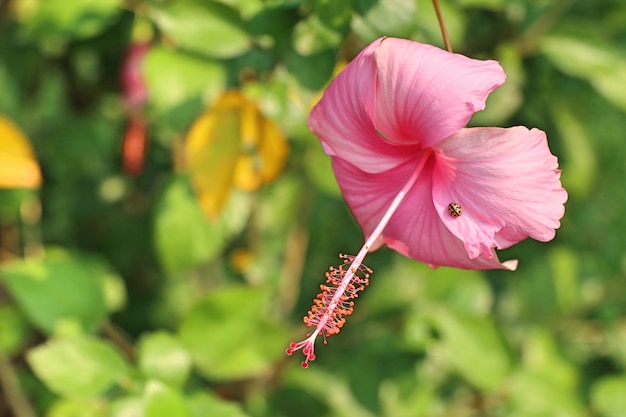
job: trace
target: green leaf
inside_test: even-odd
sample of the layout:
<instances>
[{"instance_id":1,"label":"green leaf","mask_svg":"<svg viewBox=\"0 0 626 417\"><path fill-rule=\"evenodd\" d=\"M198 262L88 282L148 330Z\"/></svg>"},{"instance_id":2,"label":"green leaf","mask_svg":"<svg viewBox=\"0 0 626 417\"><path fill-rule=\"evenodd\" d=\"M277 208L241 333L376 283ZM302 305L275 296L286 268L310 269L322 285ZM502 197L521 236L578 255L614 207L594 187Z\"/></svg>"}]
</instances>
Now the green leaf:
<instances>
[{"instance_id":1,"label":"green leaf","mask_svg":"<svg viewBox=\"0 0 626 417\"><path fill-rule=\"evenodd\" d=\"M544 416L548 417L560 415L575 417L581 417L586 415L581 404L577 373L575 367L568 363L560 353L550 333L544 328L536 328L524 335L523 356L523 362L520 368L509 378L509 399L511 407L516 411L515 415L526 417Z\"/></svg>"},{"instance_id":2,"label":"green leaf","mask_svg":"<svg viewBox=\"0 0 626 417\"><path fill-rule=\"evenodd\" d=\"M109 417L107 410L103 403L100 399L94 400L79 400L62 398L54 403L50 408L45 417Z\"/></svg>"},{"instance_id":3,"label":"green leaf","mask_svg":"<svg viewBox=\"0 0 626 417\"><path fill-rule=\"evenodd\" d=\"M540 374L524 370L512 376L508 385L510 408L515 411L512 415L523 417L551 417L555 416L580 417L587 416L582 407L578 398L579 394L574 390L570 390L559 385Z\"/></svg>"},{"instance_id":4,"label":"green leaf","mask_svg":"<svg viewBox=\"0 0 626 417\"><path fill-rule=\"evenodd\" d=\"M6 189L2 188L0 191L0 221L5 224L18 224L21 220L20 208L30 203L35 203L37 200L37 191L28 189L20 188Z\"/></svg>"},{"instance_id":5,"label":"green leaf","mask_svg":"<svg viewBox=\"0 0 626 417\"><path fill-rule=\"evenodd\" d=\"M204 417L208 416L215 417L247 417L248 415L241 408L238 404L226 401L205 392L200 392L191 395L185 400L190 410L193 417Z\"/></svg>"},{"instance_id":6,"label":"green leaf","mask_svg":"<svg viewBox=\"0 0 626 417\"><path fill-rule=\"evenodd\" d=\"M325 154L321 146L312 146L307 149L307 155L304 159L305 167L307 175L319 190L333 197L340 197L341 193L333 172L331 162L331 158Z\"/></svg>"},{"instance_id":7,"label":"green leaf","mask_svg":"<svg viewBox=\"0 0 626 417\"><path fill-rule=\"evenodd\" d=\"M26 343L29 333L28 325L26 321L16 308L10 305L0 305L0 351L9 357L18 352Z\"/></svg>"},{"instance_id":8,"label":"green leaf","mask_svg":"<svg viewBox=\"0 0 626 417\"><path fill-rule=\"evenodd\" d=\"M482 389L490 391L497 389L508 372L510 367L510 359L506 349L496 328L490 320L456 313L448 310L440 309L431 316L436 328L441 332L445 349L448 354L448 359L465 378L473 384Z\"/></svg>"},{"instance_id":9,"label":"green leaf","mask_svg":"<svg viewBox=\"0 0 626 417\"><path fill-rule=\"evenodd\" d=\"M493 295L490 287L484 276L479 271L463 270L443 267L435 270L428 270L427 278L424 280L421 295L424 299L432 301L438 304L442 304L460 314L467 314L477 316L487 316L493 305Z\"/></svg>"},{"instance_id":10,"label":"green leaf","mask_svg":"<svg viewBox=\"0 0 626 417\"><path fill-rule=\"evenodd\" d=\"M367 43L371 42L382 36L390 36L408 38L417 29L419 20L417 10L417 0L387 0L383 1L361 0L355 0L355 10L359 13L354 15L351 26L353 30L361 40Z\"/></svg>"},{"instance_id":11,"label":"green leaf","mask_svg":"<svg viewBox=\"0 0 626 417\"><path fill-rule=\"evenodd\" d=\"M303 86L311 90L319 90L330 80L336 61L336 52L333 50L326 50L318 53L305 56L301 55L295 51L290 51L286 54L285 63L289 72L294 75L299 83Z\"/></svg>"},{"instance_id":12,"label":"green leaf","mask_svg":"<svg viewBox=\"0 0 626 417\"><path fill-rule=\"evenodd\" d=\"M579 280L580 266L579 259L573 251L565 247L553 247L549 253L548 260L553 271L555 293L559 309L565 314L572 312L581 305L582 292Z\"/></svg>"},{"instance_id":13,"label":"green leaf","mask_svg":"<svg viewBox=\"0 0 626 417\"><path fill-rule=\"evenodd\" d=\"M563 185L568 191L570 195L586 196L591 191L597 177L597 158L593 147L591 146L592 140L584 123L569 109L566 102L560 103L551 107L554 122L563 140L568 145L563 147L564 158L562 179Z\"/></svg>"},{"instance_id":14,"label":"green leaf","mask_svg":"<svg viewBox=\"0 0 626 417\"><path fill-rule=\"evenodd\" d=\"M67 0L62 2L54 1L44 1L31 3L29 7L21 7L17 17L22 25L20 29L28 36L41 42L46 50L57 50L63 43L73 39L87 38L98 34L111 24L121 11L121 0Z\"/></svg>"},{"instance_id":15,"label":"green leaf","mask_svg":"<svg viewBox=\"0 0 626 417\"><path fill-rule=\"evenodd\" d=\"M582 30L580 34L557 34L544 37L541 41L540 50L557 68L569 75L586 79L596 90L601 95L620 109L626 112L626 54L620 49L612 45L607 41L593 39L593 35Z\"/></svg>"},{"instance_id":16,"label":"green leaf","mask_svg":"<svg viewBox=\"0 0 626 417\"><path fill-rule=\"evenodd\" d=\"M161 381L173 386L182 386L188 378L191 365L191 357L177 337L163 331L146 334L141 339L138 346L138 359L139 367L145 376Z\"/></svg>"},{"instance_id":17,"label":"green leaf","mask_svg":"<svg viewBox=\"0 0 626 417\"><path fill-rule=\"evenodd\" d=\"M79 254L73 255L62 251L50 250L44 259L29 259L8 264L0 268L0 277L5 283L10 292L31 322L41 330L49 334L53 333L58 325L68 321L79 323L84 329L93 330L107 315L107 307L105 303L104 283L112 273L107 266L94 258Z\"/></svg>"},{"instance_id":18,"label":"green leaf","mask_svg":"<svg viewBox=\"0 0 626 417\"><path fill-rule=\"evenodd\" d=\"M275 361L284 354L284 345L287 340L286 330L278 324L269 320L266 312L268 307L269 297L268 291L259 288L231 287L213 292L200 302L196 304L184 319L180 329L180 337L188 348L199 371L207 377L217 379L230 379L256 377L268 372Z\"/></svg>"},{"instance_id":19,"label":"green leaf","mask_svg":"<svg viewBox=\"0 0 626 417\"><path fill-rule=\"evenodd\" d=\"M160 262L167 271L173 272L188 269L208 261L218 254L225 244L227 231L223 222L209 223L205 217L192 191L187 177L180 175L170 180L156 206L155 225L155 244Z\"/></svg>"},{"instance_id":20,"label":"green leaf","mask_svg":"<svg viewBox=\"0 0 626 417\"><path fill-rule=\"evenodd\" d=\"M111 401L110 406L110 417L144 417L144 401L142 397L137 395L128 395L130 396L118 397Z\"/></svg>"},{"instance_id":21,"label":"green leaf","mask_svg":"<svg viewBox=\"0 0 626 417\"><path fill-rule=\"evenodd\" d=\"M144 405L144 417L192 417L181 393L158 381L151 380L147 384L143 395Z\"/></svg>"},{"instance_id":22,"label":"green leaf","mask_svg":"<svg viewBox=\"0 0 626 417\"><path fill-rule=\"evenodd\" d=\"M248 35L243 28L243 23L236 11L225 5L209 0L180 0L173 2L168 2L161 6L157 6L152 9L152 14L159 28L180 47L211 57L220 58L231 58L241 55L252 46Z\"/></svg>"},{"instance_id":23,"label":"green leaf","mask_svg":"<svg viewBox=\"0 0 626 417\"><path fill-rule=\"evenodd\" d=\"M215 96L226 86L226 75L224 67L218 62L200 58L177 51L158 47L154 47L147 53L143 66L145 79L150 98L150 104L158 111L167 111L199 97L206 96Z\"/></svg>"},{"instance_id":24,"label":"green leaf","mask_svg":"<svg viewBox=\"0 0 626 417\"><path fill-rule=\"evenodd\" d=\"M329 49L335 49L339 47L342 40L341 34L325 26L316 15L312 15L307 18L297 23L294 29L293 40L294 49L301 55L306 56L322 52Z\"/></svg>"},{"instance_id":25,"label":"green leaf","mask_svg":"<svg viewBox=\"0 0 626 417\"><path fill-rule=\"evenodd\" d=\"M349 23L353 15L352 6L353 0L336 1L334 0L314 0L314 12L325 25L332 28L339 28Z\"/></svg>"},{"instance_id":26,"label":"green leaf","mask_svg":"<svg viewBox=\"0 0 626 417\"><path fill-rule=\"evenodd\" d=\"M496 52L497 54L496 58L503 68L507 77L505 83L490 94L487 100L485 110L475 113L471 120L471 124L477 126L503 125L523 104L524 99L522 90L525 80L524 78L525 74L522 60L520 56L516 45L512 44L501 44Z\"/></svg>"},{"instance_id":27,"label":"green leaf","mask_svg":"<svg viewBox=\"0 0 626 417\"><path fill-rule=\"evenodd\" d=\"M80 335L66 338L52 339L45 343L30 350L27 355L27 361L35 373L46 385L50 390L60 395L71 398L90 398L98 395L126 376L128 366L118 350L108 343L91 336Z\"/></svg>"},{"instance_id":28,"label":"green leaf","mask_svg":"<svg viewBox=\"0 0 626 417\"><path fill-rule=\"evenodd\" d=\"M602 378L593 384L591 391L591 404L600 412L602 417L622 417L626 408L626 377L622 376L611 376Z\"/></svg>"},{"instance_id":29,"label":"green leaf","mask_svg":"<svg viewBox=\"0 0 626 417\"><path fill-rule=\"evenodd\" d=\"M458 0L457 3L464 7L478 7L490 9L495 10L499 10L503 9L506 4L506 0Z\"/></svg>"}]
</instances>

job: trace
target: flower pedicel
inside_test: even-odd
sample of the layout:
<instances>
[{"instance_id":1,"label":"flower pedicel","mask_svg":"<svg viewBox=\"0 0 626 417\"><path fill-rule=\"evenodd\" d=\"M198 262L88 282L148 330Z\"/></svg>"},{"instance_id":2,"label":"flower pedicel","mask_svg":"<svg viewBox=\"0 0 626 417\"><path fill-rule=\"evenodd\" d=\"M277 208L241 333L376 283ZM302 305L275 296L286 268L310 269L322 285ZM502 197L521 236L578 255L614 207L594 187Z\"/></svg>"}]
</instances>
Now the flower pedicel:
<instances>
[{"instance_id":1,"label":"flower pedicel","mask_svg":"<svg viewBox=\"0 0 626 417\"><path fill-rule=\"evenodd\" d=\"M362 264L366 254L384 244L408 257L433 266L449 266L467 269L516 269L517 260L500 262L494 250L507 248L529 237L542 241L552 240L563 216L567 193L561 186L557 158L551 154L544 131L519 126L508 128L464 128L474 113L484 109L487 96L504 82L505 75L498 62L476 60L413 41L382 37L366 47L333 81L309 116L309 127L319 138L325 151L331 158L333 169L344 198L368 240L356 256L341 255L344 264L330 269L326 276L327 280L303 322L314 329L304 341L291 343L285 353L290 354L301 349L305 356L302 366L315 359L314 344L318 335L326 337L339 332L351 312L358 293L368 284L372 271Z\"/></svg>"}]
</instances>

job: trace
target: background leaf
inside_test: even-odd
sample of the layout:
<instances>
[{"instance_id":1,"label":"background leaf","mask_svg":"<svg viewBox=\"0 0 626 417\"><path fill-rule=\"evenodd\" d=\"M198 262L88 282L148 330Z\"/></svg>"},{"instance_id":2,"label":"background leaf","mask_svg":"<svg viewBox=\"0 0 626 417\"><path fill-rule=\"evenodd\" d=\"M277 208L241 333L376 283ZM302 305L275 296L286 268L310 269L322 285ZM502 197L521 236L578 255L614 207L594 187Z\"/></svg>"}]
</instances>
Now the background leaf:
<instances>
[{"instance_id":1,"label":"background leaf","mask_svg":"<svg viewBox=\"0 0 626 417\"><path fill-rule=\"evenodd\" d=\"M74 255L60 251L51 251L43 260L36 259L8 264L1 269L0 276L30 321L44 332L53 333L57 327L67 321L75 322L87 330L92 330L98 326L107 315L104 291L105 280L111 272L106 265L96 259L81 255Z\"/></svg>"},{"instance_id":2,"label":"background leaf","mask_svg":"<svg viewBox=\"0 0 626 417\"><path fill-rule=\"evenodd\" d=\"M189 354L177 337L162 331L144 335L139 344L139 368L145 376L164 382L173 386L182 386L187 379L190 371L191 363L191 359Z\"/></svg>"},{"instance_id":3,"label":"background leaf","mask_svg":"<svg viewBox=\"0 0 626 417\"><path fill-rule=\"evenodd\" d=\"M191 353L194 363L202 374L214 379L245 378L261 375L268 372L273 362L283 354L281 341L286 339L285 329L270 320L266 312L269 300L267 291L259 289L240 287L233 287L215 291L196 304L181 324L180 337Z\"/></svg>"},{"instance_id":4,"label":"background leaf","mask_svg":"<svg viewBox=\"0 0 626 417\"><path fill-rule=\"evenodd\" d=\"M449 311L440 311L433 318L436 328L442 333L445 352L449 355L449 360L462 375L481 389L493 390L499 387L510 367L510 359L507 351L493 323L486 319L455 314Z\"/></svg>"},{"instance_id":5,"label":"background leaf","mask_svg":"<svg viewBox=\"0 0 626 417\"><path fill-rule=\"evenodd\" d=\"M191 415L180 393L173 389L157 381L149 381L146 386L143 397L145 413L143 414L147 417L163 417L174 416L187 417Z\"/></svg>"},{"instance_id":6,"label":"background leaf","mask_svg":"<svg viewBox=\"0 0 626 417\"><path fill-rule=\"evenodd\" d=\"M250 41L243 27L243 23L237 13L229 7L211 0L184 0L160 5L155 5L152 10L155 22L169 37L181 47L196 52L212 57L221 58L229 58L240 55L250 47Z\"/></svg>"},{"instance_id":7,"label":"background leaf","mask_svg":"<svg viewBox=\"0 0 626 417\"><path fill-rule=\"evenodd\" d=\"M113 385L122 381L127 371L127 366L121 354L109 344L96 338L84 335L57 339L52 339L48 342L33 349L28 354L28 363L36 374L47 386L51 391L73 398L87 398L96 396Z\"/></svg>"}]
</instances>

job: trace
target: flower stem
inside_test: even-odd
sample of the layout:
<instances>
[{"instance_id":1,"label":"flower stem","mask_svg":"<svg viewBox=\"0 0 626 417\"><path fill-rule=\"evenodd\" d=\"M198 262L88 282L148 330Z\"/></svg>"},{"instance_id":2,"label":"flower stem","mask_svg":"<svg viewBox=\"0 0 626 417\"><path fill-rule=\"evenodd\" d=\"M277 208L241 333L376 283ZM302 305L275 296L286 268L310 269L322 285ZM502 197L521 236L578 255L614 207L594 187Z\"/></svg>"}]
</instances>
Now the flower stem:
<instances>
[{"instance_id":1,"label":"flower stem","mask_svg":"<svg viewBox=\"0 0 626 417\"><path fill-rule=\"evenodd\" d=\"M433 4L441 30L443 38L446 48L447 51L451 53L453 52L452 49L445 26L442 14L439 5L438 0L433 0Z\"/></svg>"}]
</instances>

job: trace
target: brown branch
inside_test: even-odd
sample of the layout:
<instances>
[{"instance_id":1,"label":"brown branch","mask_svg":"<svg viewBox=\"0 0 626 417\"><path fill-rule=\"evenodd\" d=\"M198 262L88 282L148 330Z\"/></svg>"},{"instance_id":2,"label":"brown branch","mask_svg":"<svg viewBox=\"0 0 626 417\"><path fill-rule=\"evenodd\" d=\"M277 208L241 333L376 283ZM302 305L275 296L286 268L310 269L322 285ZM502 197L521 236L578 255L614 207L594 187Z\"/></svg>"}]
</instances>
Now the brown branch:
<instances>
[{"instance_id":1,"label":"brown branch","mask_svg":"<svg viewBox=\"0 0 626 417\"><path fill-rule=\"evenodd\" d=\"M16 417L38 417L21 387L17 375L13 366L9 359L0 348L0 385L3 391L8 404Z\"/></svg>"},{"instance_id":2,"label":"brown branch","mask_svg":"<svg viewBox=\"0 0 626 417\"><path fill-rule=\"evenodd\" d=\"M433 0L433 4L441 30L446 49L447 51L453 53L452 49L443 18L439 5L438 0Z\"/></svg>"}]
</instances>

